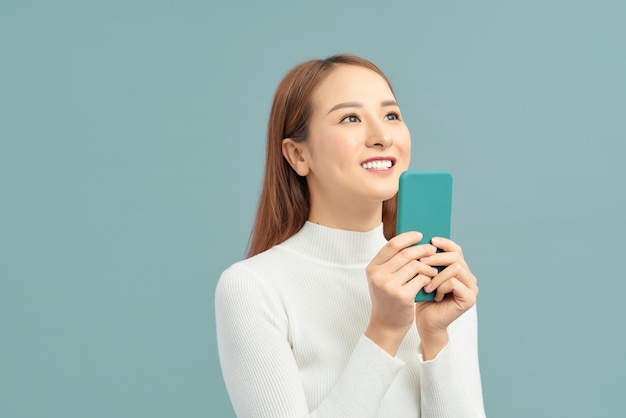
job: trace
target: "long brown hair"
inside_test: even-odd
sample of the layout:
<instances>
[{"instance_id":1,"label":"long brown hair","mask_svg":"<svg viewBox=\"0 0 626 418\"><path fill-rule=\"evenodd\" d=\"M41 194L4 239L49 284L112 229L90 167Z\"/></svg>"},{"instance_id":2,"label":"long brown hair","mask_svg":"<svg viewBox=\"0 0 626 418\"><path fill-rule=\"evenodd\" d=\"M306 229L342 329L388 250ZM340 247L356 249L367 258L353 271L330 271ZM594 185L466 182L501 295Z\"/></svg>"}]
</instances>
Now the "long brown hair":
<instances>
[{"instance_id":1,"label":"long brown hair","mask_svg":"<svg viewBox=\"0 0 626 418\"><path fill-rule=\"evenodd\" d=\"M313 111L312 98L315 89L321 81L325 79L337 65L356 65L372 70L384 78L391 89L389 81L379 68L369 61L353 55L341 54L321 60L313 60L302 63L291 70L280 83L275 93L268 124L265 174L256 217L249 245L248 256L256 255L288 239L301 229L309 216L310 206L310 198L306 178L298 175L292 168L282 154L282 142L286 137L298 142L308 139L308 124ZM395 235L397 196L383 202L382 219L385 238L389 239Z\"/></svg>"}]
</instances>

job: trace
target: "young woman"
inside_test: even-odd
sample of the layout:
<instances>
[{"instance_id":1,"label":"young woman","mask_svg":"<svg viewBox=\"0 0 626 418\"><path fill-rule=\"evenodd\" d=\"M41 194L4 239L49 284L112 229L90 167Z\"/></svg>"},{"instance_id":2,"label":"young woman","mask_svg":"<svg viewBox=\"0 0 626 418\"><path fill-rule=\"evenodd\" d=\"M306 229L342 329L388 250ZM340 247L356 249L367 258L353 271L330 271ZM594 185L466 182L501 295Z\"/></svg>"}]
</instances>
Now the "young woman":
<instances>
[{"instance_id":1,"label":"young woman","mask_svg":"<svg viewBox=\"0 0 626 418\"><path fill-rule=\"evenodd\" d=\"M269 121L265 176L248 258L233 265L222 274L216 290L216 316L219 354L224 379L237 416L272 417L484 417L477 349L476 297L478 292L477 281L469 269L460 247L449 239L437 238L430 244L415 245L422 237L418 231L394 236L396 199L399 175L409 167L411 140L390 84L382 72L373 63L349 54L306 62L294 68L284 78L276 91ZM435 302L414 303L414 296L421 288L436 293ZM447 266L439 274L435 266Z\"/></svg>"}]
</instances>

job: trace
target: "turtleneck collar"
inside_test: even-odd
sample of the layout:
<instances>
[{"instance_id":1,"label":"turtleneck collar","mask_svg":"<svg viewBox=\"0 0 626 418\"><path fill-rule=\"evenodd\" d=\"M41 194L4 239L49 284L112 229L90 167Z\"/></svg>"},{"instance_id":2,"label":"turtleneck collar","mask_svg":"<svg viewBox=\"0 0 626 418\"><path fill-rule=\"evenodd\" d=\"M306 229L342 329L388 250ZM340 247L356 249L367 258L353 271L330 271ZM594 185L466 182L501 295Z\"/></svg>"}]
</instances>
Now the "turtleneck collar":
<instances>
[{"instance_id":1,"label":"turtleneck collar","mask_svg":"<svg viewBox=\"0 0 626 418\"><path fill-rule=\"evenodd\" d=\"M281 247L292 250L314 259L327 263L347 266L352 265L367 265L387 242L384 236L382 223L373 230L366 232L360 232L337 229L324 226L307 221L298 233L279 245Z\"/></svg>"}]
</instances>

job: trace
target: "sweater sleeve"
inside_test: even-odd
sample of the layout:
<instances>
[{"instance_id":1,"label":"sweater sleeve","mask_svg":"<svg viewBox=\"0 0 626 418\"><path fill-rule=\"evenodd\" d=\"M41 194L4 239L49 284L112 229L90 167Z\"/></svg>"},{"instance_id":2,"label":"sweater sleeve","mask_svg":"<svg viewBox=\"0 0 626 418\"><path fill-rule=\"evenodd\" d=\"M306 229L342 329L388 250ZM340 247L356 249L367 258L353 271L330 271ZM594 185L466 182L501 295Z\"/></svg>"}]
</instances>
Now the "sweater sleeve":
<instances>
[{"instance_id":1,"label":"sweater sleeve","mask_svg":"<svg viewBox=\"0 0 626 418\"><path fill-rule=\"evenodd\" d=\"M438 355L435 359L424 361L421 353L419 353L419 362L421 382L421 404L422 418L478 418L485 417L480 374L477 344L477 317L476 306L474 306L455 321L449 328L449 343Z\"/></svg>"},{"instance_id":2,"label":"sweater sleeve","mask_svg":"<svg viewBox=\"0 0 626 418\"><path fill-rule=\"evenodd\" d=\"M222 274L216 290L215 301L218 348L223 377L233 406L238 417L327 417L350 416L366 417L374 416L385 393L404 364L401 360L391 357L365 336L361 337L346 365L330 392L315 411L309 410L296 363L290 347L288 319L280 297L272 287L243 265L236 264Z\"/></svg>"}]
</instances>

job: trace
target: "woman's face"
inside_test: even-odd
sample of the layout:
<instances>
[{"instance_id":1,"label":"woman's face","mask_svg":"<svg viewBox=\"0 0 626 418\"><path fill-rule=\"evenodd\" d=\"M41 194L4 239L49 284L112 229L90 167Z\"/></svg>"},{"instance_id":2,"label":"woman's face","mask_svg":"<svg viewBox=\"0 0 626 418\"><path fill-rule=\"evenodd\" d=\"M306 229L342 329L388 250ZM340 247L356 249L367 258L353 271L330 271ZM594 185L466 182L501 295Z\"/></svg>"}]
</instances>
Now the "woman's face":
<instances>
[{"instance_id":1,"label":"woman's face","mask_svg":"<svg viewBox=\"0 0 626 418\"><path fill-rule=\"evenodd\" d=\"M316 89L313 96L313 111L309 124L309 138L298 144L291 141L291 145L286 145L290 140L284 140L283 147L285 155L299 174L306 176L311 198L311 211L320 206L336 210L355 208L380 208L380 203L396 195L400 173L408 169L410 157L410 133L402 118L399 107L386 81L374 71L356 65L339 65ZM285 148L292 150L290 159Z\"/></svg>"}]
</instances>

